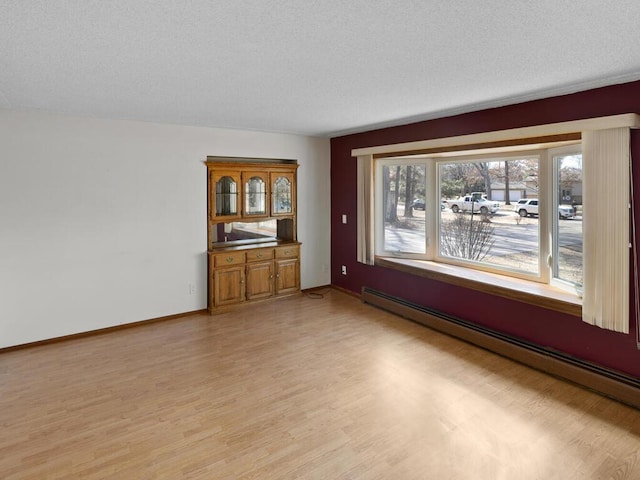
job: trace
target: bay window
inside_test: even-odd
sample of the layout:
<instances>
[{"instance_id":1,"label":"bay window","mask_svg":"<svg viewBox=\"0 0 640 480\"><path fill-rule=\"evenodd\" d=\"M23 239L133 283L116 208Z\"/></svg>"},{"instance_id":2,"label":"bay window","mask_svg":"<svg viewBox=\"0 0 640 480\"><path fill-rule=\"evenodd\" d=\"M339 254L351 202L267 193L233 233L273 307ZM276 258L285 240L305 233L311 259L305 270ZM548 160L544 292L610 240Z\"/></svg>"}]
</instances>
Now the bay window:
<instances>
[{"instance_id":1,"label":"bay window","mask_svg":"<svg viewBox=\"0 0 640 480\"><path fill-rule=\"evenodd\" d=\"M355 149L352 153L358 160L358 225L357 258L360 263L391 268L580 316L588 323L621 332L629 332L629 227L630 181L629 128L640 128L640 116L633 114L607 117L391 145Z\"/></svg>"},{"instance_id":2,"label":"bay window","mask_svg":"<svg viewBox=\"0 0 640 480\"><path fill-rule=\"evenodd\" d=\"M560 148L530 148L524 145L519 152L494 150L491 154L469 155L463 152L444 157L418 155L414 157L376 159L375 221L379 228L375 237L376 253L381 256L420 259L450 264L558 286L579 291L582 280L582 216L577 214L582 192L580 143L574 142ZM558 213L561 207L572 213L565 215Z\"/></svg>"}]
</instances>

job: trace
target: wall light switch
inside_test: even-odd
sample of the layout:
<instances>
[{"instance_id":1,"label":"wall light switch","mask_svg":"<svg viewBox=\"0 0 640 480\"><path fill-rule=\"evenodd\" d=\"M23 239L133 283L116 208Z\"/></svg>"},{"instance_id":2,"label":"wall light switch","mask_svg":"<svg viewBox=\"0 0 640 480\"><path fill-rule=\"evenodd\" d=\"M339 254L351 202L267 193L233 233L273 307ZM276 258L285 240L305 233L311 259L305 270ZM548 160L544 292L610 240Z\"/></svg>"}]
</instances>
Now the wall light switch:
<instances>
[{"instance_id":1,"label":"wall light switch","mask_svg":"<svg viewBox=\"0 0 640 480\"><path fill-rule=\"evenodd\" d=\"M347 216L346 214L342 214L342 222L343 224L347 224Z\"/></svg>"}]
</instances>

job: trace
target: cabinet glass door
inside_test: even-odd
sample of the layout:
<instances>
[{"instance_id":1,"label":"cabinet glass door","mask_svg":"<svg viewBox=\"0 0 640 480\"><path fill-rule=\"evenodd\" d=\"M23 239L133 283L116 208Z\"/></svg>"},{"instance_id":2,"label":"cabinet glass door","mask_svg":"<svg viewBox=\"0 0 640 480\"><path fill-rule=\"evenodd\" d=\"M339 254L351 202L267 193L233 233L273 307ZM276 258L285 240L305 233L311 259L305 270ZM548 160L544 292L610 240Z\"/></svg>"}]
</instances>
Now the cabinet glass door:
<instances>
[{"instance_id":1,"label":"cabinet glass door","mask_svg":"<svg viewBox=\"0 0 640 480\"><path fill-rule=\"evenodd\" d=\"M215 186L215 216L238 216L238 185L234 178L230 176L223 176L217 180Z\"/></svg>"},{"instance_id":2,"label":"cabinet glass door","mask_svg":"<svg viewBox=\"0 0 640 480\"><path fill-rule=\"evenodd\" d=\"M261 176L257 175L252 175L245 180L245 208L244 215L261 216L267 216L267 184Z\"/></svg>"},{"instance_id":3,"label":"cabinet glass door","mask_svg":"<svg viewBox=\"0 0 640 480\"><path fill-rule=\"evenodd\" d=\"M273 196L272 214L290 214L293 212L292 207L292 181L286 176L279 176L274 180L273 185L272 198Z\"/></svg>"}]
</instances>

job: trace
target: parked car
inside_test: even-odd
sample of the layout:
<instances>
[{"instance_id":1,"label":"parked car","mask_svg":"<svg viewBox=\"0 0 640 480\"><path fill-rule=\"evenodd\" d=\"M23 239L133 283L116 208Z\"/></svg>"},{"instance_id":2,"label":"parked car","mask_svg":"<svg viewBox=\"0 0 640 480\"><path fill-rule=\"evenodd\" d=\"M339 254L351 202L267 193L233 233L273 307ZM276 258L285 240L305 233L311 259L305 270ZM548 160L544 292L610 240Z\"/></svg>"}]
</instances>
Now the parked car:
<instances>
[{"instance_id":1,"label":"parked car","mask_svg":"<svg viewBox=\"0 0 640 480\"><path fill-rule=\"evenodd\" d=\"M537 215L539 214L539 201L536 197L536 199L521 199L516 203L514 207L514 211L522 217Z\"/></svg>"},{"instance_id":2,"label":"parked car","mask_svg":"<svg viewBox=\"0 0 640 480\"><path fill-rule=\"evenodd\" d=\"M411 207L416 210L425 210L425 201L423 200L417 199L412 202ZM445 210L446 206L444 202L441 202L440 206L441 210Z\"/></svg>"},{"instance_id":3,"label":"parked car","mask_svg":"<svg viewBox=\"0 0 640 480\"><path fill-rule=\"evenodd\" d=\"M514 205L514 211L522 217L533 216L537 216L539 213L539 199L521 199ZM573 206L568 205L559 205L558 207L559 219L566 219L573 218L575 215Z\"/></svg>"},{"instance_id":4,"label":"parked car","mask_svg":"<svg viewBox=\"0 0 640 480\"><path fill-rule=\"evenodd\" d=\"M559 205L558 209L559 211L559 218L562 219L567 219L574 218L575 216L575 210L573 206L569 205Z\"/></svg>"},{"instance_id":5,"label":"parked car","mask_svg":"<svg viewBox=\"0 0 640 480\"><path fill-rule=\"evenodd\" d=\"M424 200L416 199L411 203L411 207L416 210L425 210L425 202ZM441 210L445 210L446 206L446 202L441 202L440 204L440 208Z\"/></svg>"},{"instance_id":6,"label":"parked car","mask_svg":"<svg viewBox=\"0 0 640 480\"><path fill-rule=\"evenodd\" d=\"M415 199L411 205L412 208L416 210L425 210L425 200Z\"/></svg>"}]
</instances>

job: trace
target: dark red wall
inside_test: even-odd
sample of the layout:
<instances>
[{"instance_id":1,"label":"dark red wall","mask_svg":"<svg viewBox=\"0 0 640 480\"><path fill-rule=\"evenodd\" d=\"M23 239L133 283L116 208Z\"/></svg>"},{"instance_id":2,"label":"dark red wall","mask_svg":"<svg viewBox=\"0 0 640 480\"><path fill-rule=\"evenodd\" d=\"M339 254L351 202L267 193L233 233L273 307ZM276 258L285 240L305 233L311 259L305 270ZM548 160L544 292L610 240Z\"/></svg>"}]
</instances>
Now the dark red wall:
<instances>
[{"instance_id":1,"label":"dark red wall","mask_svg":"<svg viewBox=\"0 0 640 480\"><path fill-rule=\"evenodd\" d=\"M384 268L363 265L356 262L356 160L351 155L351 150L357 148L469 134L627 113L640 113L640 81L583 92L400 126L370 131L331 139L332 284L357 293L365 286L450 314L579 358L640 378L640 352L636 346L635 319L631 320L631 333L627 335L607 331L585 324L578 318L522 303ZM640 159L640 131L631 130L632 156ZM634 190L640 193L640 160L634 162ZM348 276L343 276L340 272L341 265L347 265ZM346 225L341 222L341 214L347 214L349 221ZM633 204L640 210L640 201L636 198ZM636 227L640 233L640 221Z\"/></svg>"}]
</instances>

